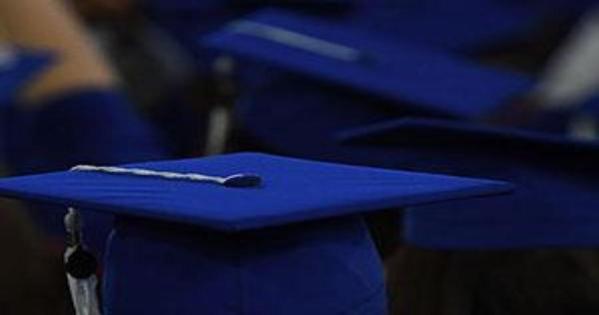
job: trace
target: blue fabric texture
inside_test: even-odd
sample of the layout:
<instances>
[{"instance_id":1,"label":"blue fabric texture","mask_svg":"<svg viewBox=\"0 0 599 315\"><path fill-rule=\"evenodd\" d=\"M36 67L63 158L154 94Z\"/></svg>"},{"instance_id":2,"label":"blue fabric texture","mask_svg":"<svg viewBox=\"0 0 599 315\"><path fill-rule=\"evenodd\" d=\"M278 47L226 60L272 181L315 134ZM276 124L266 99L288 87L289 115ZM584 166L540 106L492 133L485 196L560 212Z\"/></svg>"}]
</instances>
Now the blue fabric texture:
<instances>
[{"instance_id":1,"label":"blue fabric texture","mask_svg":"<svg viewBox=\"0 0 599 315\"><path fill-rule=\"evenodd\" d=\"M27 50L17 49L13 60L9 63L0 65L0 105L6 106L12 104L16 95L22 86L41 72L45 68L50 65L53 58L50 54L42 52L36 52Z\"/></svg>"},{"instance_id":2,"label":"blue fabric texture","mask_svg":"<svg viewBox=\"0 0 599 315\"><path fill-rule=\"evenodd\" d=\"M396 157L396 165L413 170L435 172L464 176L480 176L513 182L516 186L515 193L490 200L476 199L451 202L436 206L416 207L405 212L405 236L407 241L418 246L448 249L490 249L577 246L597 246L599 242L599 221L597 185L598 171L594 166L599 154L599 143L577 141L558 136L529 132L468 125L443 121L416 119L405 119L371 126L346 132L341 139L356 146L377 146L386 148L388 155Z\"/></svg>"},{"instance_id":3,"label":"blue fabric texture","mask_svg":"<svg viewBox=\"0 0 599 315\"><path fill-rule=\"evenodd\" d=\"M237 314L242 315L283 314L297 315L310 314L337 314L382 315L387 313L382 265L364 222L356 216L346 218L243 233L226 234L202 232L192 228L124 219L118 223L109 243L104 282L104 314Z\"/></svg>"},{"instance_id":4,"label":"blue fabric texture","mask_svg":"<svg viewBox=\"0 0 599 315\"><path fill-rule=\"evenodd\" d=\"M240 173L251 173L260 175L264 181L262 186L242 189L226 187L215 184L80 171L76 172L61 172L10 178L0 180L0 192L9 196L124 215L138 216L162 220L193 224L213 229L235 231L372 211L389 208L397 208L452 199L505 192L512 187L502 182L450 177L301 160L253 153L241 153L207 158L134 164L128 166L164 171L189 172L225 176Z\"/></svg>"},{"instance_id":5,"label":"blue fabric texture","mask_svg":"<svg viewBox=\"0 0 599 315\"><path fill-rule=\"evenodd\" d=\"M132 106L122 94L114 91L89 89L57 96L39 105L39 110L29 110L24 106L15 106L10 108L3 125L6 144L7 166L17 174L25 174L64 170L81 163L102 164L116 164L137 161L161 159L165 157L162 147L153 131L133 110ZM91 212L86 215L91 227L86 235L89 245L96 250L101 251L111 227L112 215ZM64 233L62 218L65 208L45 207L39 210L36 205L32 216L49 235L62 237Z\"/></svg>"},{"instance_id":6,"label":"blue fabric texture","mask_svg":"<svg viewBox=\"0 0 599 315\"><path fill-rule=\"evenodd\" d=\"M269 9L260 11L243 19L281 28L348 47L358 52L360 57L354 61L341 60L259 37L233 31L233 26L229 26L202 39L202 43L207 47L223 52L233 54L239 58L274 67L284 71L301 74L310 79L327 82L387 99L398 106L404 107L408 104L423 110L459 117L476 118L492 112L511 98L528 90L533 82L528 77L475 64L453 55L378 36L374 33L353 29L319 19L296 15L280 10Z\"/></svg>"}]
</instances>

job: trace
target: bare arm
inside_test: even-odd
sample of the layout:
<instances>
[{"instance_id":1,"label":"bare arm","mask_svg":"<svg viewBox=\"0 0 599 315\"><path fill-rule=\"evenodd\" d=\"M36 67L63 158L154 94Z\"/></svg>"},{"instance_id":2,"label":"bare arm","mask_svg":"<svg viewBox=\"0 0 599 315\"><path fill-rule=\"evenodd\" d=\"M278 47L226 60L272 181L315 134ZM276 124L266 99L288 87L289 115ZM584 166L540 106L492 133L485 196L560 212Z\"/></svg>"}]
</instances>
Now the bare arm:
<instances>
[{"instance_id":1,"label":"bare arm","mask_svg":"<svg viewBox=\"0 0 599 315\"><path fill-rule=\"evenodd\" d=\"M23 99L29 103L33 103L46 97L66 91L89 87L98 88L110 88L117 85L117 78L114 72L104 57L95 46L92 40L87 36L84 28L71 9L60 0L0 0L0 22L8 41L24 47L43 49L53 52L57 55L57 64L27 87L22 95Z\"/></svg>"}]
</instances>

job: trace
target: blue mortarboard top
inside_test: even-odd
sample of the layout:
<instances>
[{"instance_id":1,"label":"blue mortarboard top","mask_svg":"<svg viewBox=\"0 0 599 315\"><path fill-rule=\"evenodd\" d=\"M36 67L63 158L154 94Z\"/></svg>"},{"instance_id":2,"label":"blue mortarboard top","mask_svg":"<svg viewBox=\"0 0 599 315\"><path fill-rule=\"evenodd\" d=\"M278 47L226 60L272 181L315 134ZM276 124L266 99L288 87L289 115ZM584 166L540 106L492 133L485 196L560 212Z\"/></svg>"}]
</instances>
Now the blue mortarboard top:
<instances>
[{"instance_id":1,"label":"blue mortarboard top","mask_svg":"<svg viewBox=\"0 0 599 315\"><path fill-rule=\"evenodd\" d=\"M135 175L106 173L88 169L0 179L0 195L114 213L118 220L109 240L105 266L104 309L106 314L291 314L386 314L385 291L380 261L359 213L507 192L511 186L500 182L443 176L316 162L252 153L242 153L208 158L127 165L122 168L130 170L134 168L179 174L196 173L224 176L240 173L251 173L261 178L261 183L248 187L227 187L213 183Z\"/></svg>"},{"instance_id":2,"label":"blue mortarboard top","mask_svg":"<svg viewBox=\"0 0 599 315\"><path fill-rule=\"evenodd\" d=\"M300 74L317 81L330 83L388 100L394 105L402 107L411 106L429 112L467 118L476 118L492 112L511 98L528 90L532 82L526 76L481 66L446 53L433 51L338 24L332 24L320 19L297 15L280 10L266 9L240 20L234 21L220 31L207 36L201 41L207 46L259 64L266 65L291 73Z\"/></svg>"},{"instance_id":3,"label":"blue mortarboard top","mask_svg":"<svg viewBox=\"0 0 599 315\"><path fill-rule=\"evenodd\" d=\"M563 137L531 132L461 124L447 121L416 119L404 119L370 126L346 132L340 136L345 142L371 146L384 146L396 150L397 165L414 170L443 172L447 174L467 176L474 175L513 182L517 188L513 195L496 198L491 202L480 200L447 203L442 206L432 206L405 212L405 234L407 241L417 245L436 248L522 248L552 246L597 246L599 242L599 196L598 192L599 170L596 166L596 161L599 156L599 144L567 139Z\"/></svg>"},{"instance_id":4,"label":"blue mortarboard top","mask_svg":"<svg viewBox=\"0 0 599 315\"><path fill-rule=\"evenodd\" d=\"M50 63L51 57L47 53L35 52L15 48L8 46L0 45L0 104L7 104L11 102L20 88L35 75L37 74Z\"/></svg>"}]
</instances>

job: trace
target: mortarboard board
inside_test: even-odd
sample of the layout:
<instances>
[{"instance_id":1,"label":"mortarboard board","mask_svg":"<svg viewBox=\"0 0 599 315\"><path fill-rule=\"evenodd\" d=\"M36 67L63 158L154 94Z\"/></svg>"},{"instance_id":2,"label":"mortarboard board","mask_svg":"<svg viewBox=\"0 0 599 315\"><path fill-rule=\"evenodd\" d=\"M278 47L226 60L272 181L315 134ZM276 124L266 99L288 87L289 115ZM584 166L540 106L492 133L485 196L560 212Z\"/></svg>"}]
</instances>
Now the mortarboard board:
<instances>
[{"instance_id":1,"label":"mortarboard board","mask_svg":"<svg viewBox=\"0 0 599 315\"><path fill-rule=\"evenodd\" d=\"M311 79L345 87L349 90L359 91L388 100L391 105L403 107L411 106L425 111L457 117L476 118L492 112L512 97L528 90L532 82L528 77L510 72L485 67L444 52L430 50L393 39L338 24L329 23L324 20L290 13L282 10L266 9L231 23L220 31L209 35L202 39L203 44L218 51L235 55L243 60L250 60L258 64L274 67L285 72L299 74Z\"/></svg>"},{"instance_id":2,"label":"mortarboard board","mask_svg":"<svg viewBox=\"0 0 599 315\"><path fill-rule=\"evenodd\" d=\"M252 153L242 153L207 158L127 165L120 168L77 167L73 171L0 179L0 195L114 213L118 219L109 241L105 259L104 306L105 314L322 314L386 314L385 293L380 262L359 214L387 208L400 208L449 200L502 193L510 191L510 185L499 182L316 162ZM197 174L226 175L250 173L255 175L240 175L226 180ZM232 181L249 187L224 187Z\"/></svg>"},{"instance_id":3,"label":"mortarboard board","mask_svg":"<svg viewBox=\"0 0 599 315\"><path fill-rule=\"evenodd\" d=\"M50 55L46 53L36 52L15 48L10 46L0 45L0 104L5 105L13 101L15 96L23 85L30 80L50 63L51 59Z\"/></svg>"},{"instance_id":4,"label":"mortarboard board","mask_svg":"<svg viewBox=\"0 0 599 315\"><path fill-rule=\"evenodd\" d=\"M463 124L447 121L419 119L402 119L347 131L339 135L339 139L349 144L385 147L389 149L389 158L396 158L396 165L412 170L441 172L447 174L466 176L473 175L513 182L517 188L513 195L496 198L491 202L480 200L447 203L441 206L422 207L415 211L409 210L404 213L404 232L407 241L416 245L435 248L461 249L525 248L551 246L596 246L599 242L597 223L599 219L597 190L598 170L595 162L599 155L599 144L568 139L564 137L526 131Z\"/></svg>"}]
</instances>

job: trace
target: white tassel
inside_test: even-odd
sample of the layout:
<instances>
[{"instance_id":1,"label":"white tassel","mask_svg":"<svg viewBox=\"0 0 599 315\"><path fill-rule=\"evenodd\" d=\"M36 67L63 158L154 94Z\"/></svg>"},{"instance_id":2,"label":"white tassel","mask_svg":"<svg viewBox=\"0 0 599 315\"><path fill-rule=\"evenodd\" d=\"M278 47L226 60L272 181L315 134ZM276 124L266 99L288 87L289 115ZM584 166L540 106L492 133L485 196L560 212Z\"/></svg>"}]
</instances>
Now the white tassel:
<instances>
[{"instance_id":1,"label":"white tassel","mask_svg":"<svg viewBox=\"0 0 599 315\"><path fill-rule=\"evenodd\" d=\"M251 174L236 174L224 177L207 175L195 173L180 173L164 171L159 171L136 168L127 168L106 166L79 165L72 168L71 171L86 171L99 172L111 174L115 174L139 176L154 177L172 180L185 180L199 182L210 183L230 187L253 187L261 185L261 179L259 176Z\"/></svg>"}]
</instances>

